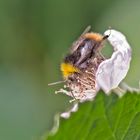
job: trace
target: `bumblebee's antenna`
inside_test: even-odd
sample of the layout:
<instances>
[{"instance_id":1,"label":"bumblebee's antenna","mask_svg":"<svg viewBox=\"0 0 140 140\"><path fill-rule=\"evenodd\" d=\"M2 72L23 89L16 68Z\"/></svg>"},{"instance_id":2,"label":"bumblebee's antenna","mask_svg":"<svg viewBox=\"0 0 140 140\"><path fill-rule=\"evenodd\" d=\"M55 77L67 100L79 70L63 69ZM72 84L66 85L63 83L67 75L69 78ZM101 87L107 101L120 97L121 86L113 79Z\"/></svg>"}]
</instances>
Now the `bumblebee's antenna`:
<instances>
[{"instance_id":1,"label":"bumblebee's antenna","mask_svg":"<svg viewBox=\"0 0 140 140\"><path fill-rule=\"evenodd\" d=\"M62 81L59 81L47 84L49 85L47 86L52 86L57 84L64 83L66 80Z\"/></svg>"}]
</instances>

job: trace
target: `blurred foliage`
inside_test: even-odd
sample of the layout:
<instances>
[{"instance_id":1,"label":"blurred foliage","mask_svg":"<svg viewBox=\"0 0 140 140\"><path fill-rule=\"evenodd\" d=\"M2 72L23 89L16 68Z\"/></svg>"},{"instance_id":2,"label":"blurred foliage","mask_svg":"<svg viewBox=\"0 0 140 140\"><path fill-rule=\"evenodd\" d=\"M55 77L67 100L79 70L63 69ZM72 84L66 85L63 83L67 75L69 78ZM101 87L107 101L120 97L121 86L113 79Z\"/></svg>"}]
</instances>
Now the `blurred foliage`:
<instances>
[{"instance_id":1,"label":"blurred foliage","mask_svg":"<svg viewBox=\"0 0 140 140\"><path fill-rule=\"evenodd\" d=\"M69 105L69 98L63 95L54 95L54 91L62 85L51 87L46 86L50 82L61 80L61 74L59 70L59 65L63 56L67 51L73 41L77 38L87 25L92 25L93 30L102 33L110 26L113 28L120 30L126 35L133 49L133 59L131 68L126 79L129 84L133 86L138 86L138 82L140 78L139 69L140 67L138 63L140 59L139 53L140 49L139 33L140 31L139 1L122 0L114 1L108 0L104 1L100 0L76 0L66 1L62 0L58 1L50 0L43 0L39 1L35 0L12 0L14 1L6 0L0 0L0 31L1 29L0 38L0 112L0 139L5 140L13 139L16 140L25 140L36 139L52 126L53 119L53 115L57 112L62 110Z\"/></svg>"}]
</instances>

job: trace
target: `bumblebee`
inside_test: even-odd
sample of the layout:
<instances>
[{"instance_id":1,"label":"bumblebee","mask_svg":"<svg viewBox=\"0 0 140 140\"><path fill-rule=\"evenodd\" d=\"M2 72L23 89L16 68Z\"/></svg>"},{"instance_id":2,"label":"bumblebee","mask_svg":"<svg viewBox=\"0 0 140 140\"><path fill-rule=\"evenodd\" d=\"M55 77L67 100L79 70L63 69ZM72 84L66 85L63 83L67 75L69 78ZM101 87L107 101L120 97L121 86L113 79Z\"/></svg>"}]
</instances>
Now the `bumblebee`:
<instances>
[{"instance_id":1,"label":"bumblebee","mask_svg":"<svg viewBox=\"0 0 140 140\"><path fill-rule=\"evenodd\" d=\"M96 85L95 77L96 71L100 63L105 59L101 53L101 49L103 48L104 44L104 39L105 41L108 37L108 35L104 36L98 33L91 32L91 28L92 27L88 26L78 39L76 42L74 42L70 49L70 51L63 60L63 61L61 64L61 69L63 77L66 82L66 86L64 87L68 87L70 93L67 94L77 99L81 99L82 97L86 96L86 92L92 89L93 90L94 90Z\"/></svg>"},{"instance_id":2,"label":"bumblebee","mask_svg":"<svg viewBox=\"0 0 140 140\"><path fill-rule=\"evenodd\" d=\"M105 59L101 53L101 49L102 49L104 45L104 41L108 38L110 34L108 35L100 35L102 34L92 32L90 26L88 26L78 39L73 44L70 49L69 53L65 56L62 63L61 64L61 70L64 80L48 84L49 86L65 82L64 88L62 88L54 93L65 93L65 94L74 98L72 101L76 99L82 101L89 100L93 99L96 95L98 87L97 88L96 81L96 72L101 62L105 60Z\"/></svg>"}]
</instances>

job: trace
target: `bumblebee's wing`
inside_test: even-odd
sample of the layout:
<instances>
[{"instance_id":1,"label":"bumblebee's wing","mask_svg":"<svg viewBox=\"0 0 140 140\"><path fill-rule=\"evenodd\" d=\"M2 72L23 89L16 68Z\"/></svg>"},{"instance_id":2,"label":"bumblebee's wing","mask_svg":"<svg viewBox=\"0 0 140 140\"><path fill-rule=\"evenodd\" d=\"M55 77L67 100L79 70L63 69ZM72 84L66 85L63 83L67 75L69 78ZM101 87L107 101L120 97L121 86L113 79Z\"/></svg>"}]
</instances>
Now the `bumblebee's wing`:
<instances>
[{"instance_id":1,"label":"bumblebee's wing","mask_svg":"<svg viewBox=\"0 0 140 140\"><path fill-rule=\"evenodd\" d=\"M81 43L82 43L84 39L83 36L85 34L91 30L91 26L87 26L83 33L82 33L78 39L78 40L73 43L71 48L70 51L72 53L76 51Z\"/></svg>"},{"instance_id":2,"label":"bumblebee's wing","mask_svg":"<svg viewBox=\"0 0 140 140\"><path fill-rule=\"evenodd\" d=\"M91 25L87 26L83 33L82 32L81 36L90 31L91 30L91 26L89 26Z\"/></svg>"},{"instance_id":3,"label":"bumblebee's wing","mask_svg":"<svg viewBox=\"0 0 140 140\"><path fill-rule=\"evenodd\" d=\"M117 31L113 30L111 30L111 33L109 37L108 36L108 40L114 49L114 51L110 59L108 59L102 62L99 66L96 74L96 78L98 86L104 90L107 94L111 89L117 88L120 83L125 77L129 69L131 58L131 50L130 46L127 41L124 35L121 33ZM107 34L110 32L109 30L104 33Z\"/></svg>"}]
</instances>

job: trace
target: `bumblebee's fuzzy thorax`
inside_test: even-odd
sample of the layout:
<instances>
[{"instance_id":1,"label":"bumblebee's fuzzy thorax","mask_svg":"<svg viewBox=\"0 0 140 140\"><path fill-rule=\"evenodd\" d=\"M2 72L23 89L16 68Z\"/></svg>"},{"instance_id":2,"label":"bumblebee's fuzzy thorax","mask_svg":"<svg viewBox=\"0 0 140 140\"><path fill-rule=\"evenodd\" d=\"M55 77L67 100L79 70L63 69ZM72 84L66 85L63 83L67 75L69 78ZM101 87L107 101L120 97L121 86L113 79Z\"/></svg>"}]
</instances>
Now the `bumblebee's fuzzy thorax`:
<instances>
[{"instance_id":1,"label":"bumblebee's fuzzy thorax","mask_svg":"<svg viewBox=\"0 0 140 140\"><path fill-rule=\"evenodd\" d=\"M86 33L84 36L85 38L97 41L98 42L102 41L103 40L103 36L101 34L97 33L96 33L90 32L92 33Z\"/></svg>"}]
</instances>

